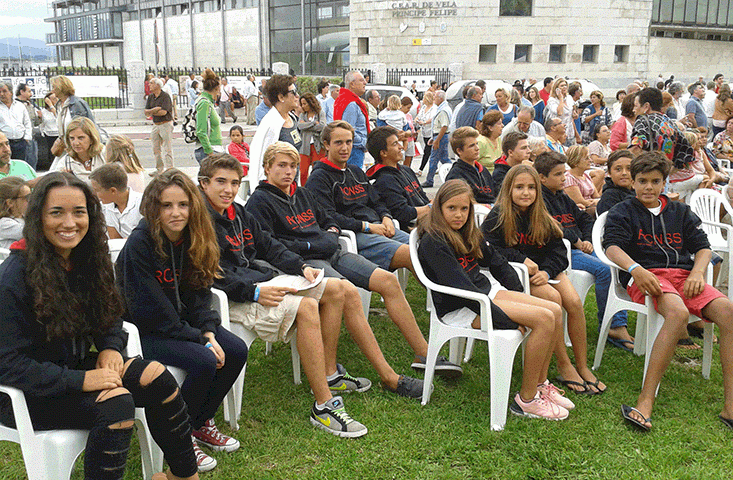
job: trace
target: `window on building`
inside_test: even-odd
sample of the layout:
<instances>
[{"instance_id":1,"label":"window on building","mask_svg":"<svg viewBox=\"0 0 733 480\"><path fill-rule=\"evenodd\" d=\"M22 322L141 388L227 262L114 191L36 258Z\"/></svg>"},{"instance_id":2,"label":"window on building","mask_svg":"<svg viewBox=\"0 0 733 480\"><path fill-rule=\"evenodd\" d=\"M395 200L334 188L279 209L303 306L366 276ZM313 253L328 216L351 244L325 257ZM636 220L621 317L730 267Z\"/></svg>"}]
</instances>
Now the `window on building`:
<instances>
[{"instance_id":1,"label":"window on building","mask_svg":"<svg viewBox=\"0 0 733 480\"><path fill-rule=\"evenodd\" d=\"M531 59L531 45L527 44L515 44L514 63L530 63Z\"/></svg>"},{"instance_id":2,"label":"window on building","mask_svg":"<svg viewBox=\"0 0 733 480\"><path fill-rule=\"evenodd\" d=\"M565 63L566 45L550 45L549 55L548 62L551 63Z\"/></svg>"},{"instance_id":3,"label":"window on building","mask_svg":"<svg viewBox=\"0 0 733 480\"><path fill-rule=\"evenodd\" d=\"M329 6L327 7L319 7L318 10L318 19L321 20L328 19L333 17L333 7Z\"/></svg>"},{"instance_id":4,"label":"window on building","mask_svg":"<svg viewBox=\"0 0 733 480\"><path fill-rule=\"evenodd\" d=\"M583 45L582 63L598 63L598 55L599 45Z\"/></svg>"},{"instance_id":5,"label":"window on building","mask_svg":"<svg viewBox=\"0 0 733 480\"><path fill-rule=\"evenodd\" d=\"M338 8L338 12L337 16L340 17L348 17L350 13L350 7L347 3L346 5L340 5Z\"/></svg>"},{"instance_id":6,"label":"window on building","mask_svg":"<svg viewBox=\"0 0 733 480\"><path fill-rule=\"evenodd\" d=\"M532 0L500 0L500 16L532 16Z\"/></svg>"},{"instance_id":7,"label":"window on building","mask_svg":"<svg viewBox=\"0 0 733 480\"><path fill-rule=\"evenodd\" d=\"M358 40L358 53L361 55L368 55L369 53L369 38L367 37L359 37Z\"/></svg>"},{"instance_id":8,"label":"window on building","mask_svg":"<svg viewBox=\"0 0 733 480\"><path fill-rule=\"evenodd\" d=\"M490 45L479 45L479 57L478 61L481 63L496 63L496 59L497 45L494 44Z\"/></svg>"},{"instance_id":9,"label":"window on building","mask_svg":"<svg viewBox=\"0 0 733 480\"><path fill-rule=\"evenodd\" d=\"M614 63L628 63L629 46L627 45L616 45L614 51Z\"/></svg>"}]
</instances>

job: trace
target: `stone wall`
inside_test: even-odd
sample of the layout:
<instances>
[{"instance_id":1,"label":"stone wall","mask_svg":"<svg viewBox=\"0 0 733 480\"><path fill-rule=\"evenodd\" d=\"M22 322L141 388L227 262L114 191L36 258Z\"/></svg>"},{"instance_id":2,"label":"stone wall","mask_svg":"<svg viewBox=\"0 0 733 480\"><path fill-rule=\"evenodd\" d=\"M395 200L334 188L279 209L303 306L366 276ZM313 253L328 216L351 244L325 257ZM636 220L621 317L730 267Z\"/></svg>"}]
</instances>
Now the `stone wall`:
<instances>
[{"instance_id":1,"label":"stone wall","mask_svg":"<svg viewBox=\"0 0 733 480\"><path fill-rule=\"evenodd\" d=\"M702 75L706 80L710 80L718 73L724 73L729 78L730 60L733 56L733 43L729 42L669 38L652 37L649 42L649 63L648 68L650 76L656 77L660 72L667 79L671 73L677 79L686 83L695 81ZM680 52L691 52L687 55L680 55Z\"/></svg>"},{"instance_id":2,"label":"stone wall","mask_svg":"<svg viewBox=\"0 0 733 480\"><path fill-rule=\"evenodd\" d=\"M499 0L488 2L484 0L418 1L351 0L350 14L351 64L352 68L367 68L376 61L386 63L388 67L447 68L450 63L463 62L463 78L497 78L507 80L526 77L539 78L559 74L595 79L644 77L647 70L647 46L652 0L611 0L597 3L584 0L535 0L531 17L499 16ZM532 44L530 63L514 63L515 44ZM479 63L479 45L496 45L496 63ZM565 63L549 63L550 43L565 45ZM598 57L595 63L582 63L583 45L598 45ZM628 62L614 63L615 45L628 45ZM359 54L359 37L369 37L369 55Z\"/></svg>"}]
</instances>

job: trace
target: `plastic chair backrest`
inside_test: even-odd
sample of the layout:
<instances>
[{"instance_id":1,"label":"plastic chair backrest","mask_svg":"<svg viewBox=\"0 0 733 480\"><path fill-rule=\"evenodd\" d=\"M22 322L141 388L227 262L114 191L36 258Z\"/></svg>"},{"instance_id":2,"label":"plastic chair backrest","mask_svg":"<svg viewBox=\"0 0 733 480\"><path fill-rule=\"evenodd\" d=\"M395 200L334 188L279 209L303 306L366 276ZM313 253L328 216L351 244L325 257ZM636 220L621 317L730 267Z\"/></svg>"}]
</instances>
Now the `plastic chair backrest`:
<instances>
[{"instance_id":1,"label":"plastic chair backrest","mask_svg":"<svg viewBox=\"0 0 733 480\"><path fill-rule=\"evenodd\" d=\"M443 163L445 164L441 164L438 168L438 175L442 183L443 182L444 183L448 173L452 167L453 163Z\"/></svg>"},{"instance_id":2,"label":"plastic chair backrest","mask_svg":"<svg viewBox=\"0 0 733 480\"><path fill-rule=\"evenodd\" d=\"M617 267L617 265L608 259L602 246L603 234L607 218L608 212L603 212L595 221L592 232L592 241L594 249L594 252L601 261L608 266Z\"/></svg>"},{"instance_id":3,"label":"plastic chair backrest","mask_svg":"<svg viewBox=\"0 0 733 480\"><path fill-rule=\"evenodd\" d=\"M720 219L721 206L725 200L722 194L711 189L698 189L693 192L690 201L690 206L693 212L704 221L718 223ZM703 222L702 229L707 235L710 242L714 245L719 245L728 243L724 239L720 228Z\"/></svg>"},{"instance_id":4,"label":"plastic chair backrest","mask_svg":"<svg viewBox=\"0 0 733 480\"><path fill-rule=\"evenodd\" d=\"M490 212L489 208L482 204L474 204L474 216L476 223L476 225L480 228L483 222Z\"/></svg>"},{"instance_id":5,"label":"plastic chair backrest","mask_svg":"<svg viewBox=\"0 0 733 480\"><path fill-rule=\"evenodd\" d=\"M0 248L0 263L6 259L10 254L10 250L6 248Z\"/></svg>"}]
</instances>

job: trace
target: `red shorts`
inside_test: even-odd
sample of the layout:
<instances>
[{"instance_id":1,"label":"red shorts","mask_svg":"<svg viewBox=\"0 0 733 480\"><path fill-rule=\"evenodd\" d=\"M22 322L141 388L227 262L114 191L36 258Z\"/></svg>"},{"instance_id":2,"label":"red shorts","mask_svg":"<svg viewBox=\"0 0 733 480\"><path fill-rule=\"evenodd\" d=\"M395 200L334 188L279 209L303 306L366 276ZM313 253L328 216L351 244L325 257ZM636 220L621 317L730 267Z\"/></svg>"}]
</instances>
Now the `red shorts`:
<instances>
[{"instance_id":1,"label":"red shorts","mask_svg":"<svg viewBox=\"0 0 733 480\"><path fill-rule=\"evenodd\" d=\"M703 292L692 298L686 298L683 293L684 289L684 284L690 273L690 271L682 269L673 269L653 268L648 270L657 276L661 284L661 289L663 293L670 293L675 294L681 297L685 306L691 314L703 318L702 309L717 298L726 296L713 287L706 283ZM645 304L645 295L643 295L635 283L626 289L632 300L637 303ZM657 297L653 297L655 308L658 312L657 301Z\"/></svg>"}]
</instances>

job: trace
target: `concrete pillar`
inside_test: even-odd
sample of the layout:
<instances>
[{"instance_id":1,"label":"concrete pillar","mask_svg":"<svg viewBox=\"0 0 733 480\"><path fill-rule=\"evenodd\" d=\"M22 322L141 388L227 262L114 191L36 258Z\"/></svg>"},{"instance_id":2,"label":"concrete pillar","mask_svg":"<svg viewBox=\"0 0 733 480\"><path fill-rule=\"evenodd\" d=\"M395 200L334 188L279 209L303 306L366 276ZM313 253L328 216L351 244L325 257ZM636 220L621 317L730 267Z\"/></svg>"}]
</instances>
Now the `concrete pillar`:
<instances>
[{"instance_id":1,"label":"concrete pillar","mask_svg":"<svg viewBox=\"0 0 733 480\"><path fill-rule=\"evenodd\" d=\"M452 63L448 66L450 73L450 83L457 81L462 80L463 70L463 63Z\"/></svg>"},{"instance_id":2,"label":"concrete pillar","mask_svg":"<svg viewBox=\"0 0 733 480\"><path fill-rule=\"evenodd\" d=\"M272 64L272 68L273 74L289 75L289 71L290 69L289 64L285 62L276 62Z\"/></svg>"},{"instance_id":3,"label":"concrete pillar","mask_svg":"<svg viewBox=\"0 0 733 480\"><path fill-rule=\"evenodd\" d=\"M144 61L135 59L127 62L128 76L128 93L130 102L134 110L140 113L135 115L140 118L144 118L143 112L145 105L144 93L145 69Z\"/></svg>"},{"instance_id":4,"label":"concrete pillar","mask_svg":"<svg viewBox=\"0 0 733 480\"><path fill-rule=\"evenodd\" d=\"M371 72L372 74L371 83L376 84L387 84L387 68L385 63L375 63L371 65Z\"/></svg>"}]
</instances>

